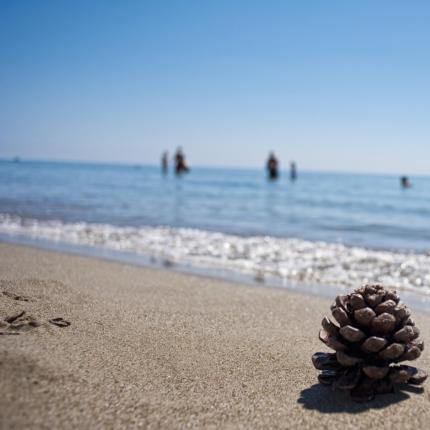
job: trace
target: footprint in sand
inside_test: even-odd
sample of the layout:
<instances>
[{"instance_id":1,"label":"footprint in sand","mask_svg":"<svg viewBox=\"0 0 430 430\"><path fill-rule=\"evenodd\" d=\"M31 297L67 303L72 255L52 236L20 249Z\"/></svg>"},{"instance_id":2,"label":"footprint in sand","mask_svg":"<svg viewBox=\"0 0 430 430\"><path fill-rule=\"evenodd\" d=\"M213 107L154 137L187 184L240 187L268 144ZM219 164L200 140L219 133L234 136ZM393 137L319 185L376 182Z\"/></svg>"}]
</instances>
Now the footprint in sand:
<instances>
[{"instance_id":1,"label":"footprint in sand","mask_svg":"<svg viewBox=\"0 0 430 430\"><path fill-rule=\"evenodd\" d=\"M30 301L30 298L26 296L22 295L19 295L9 291L3 291L2 294L7 297L13 300L22 301L26 302Z\"/></svg>"},{"instance_id":2,"label":"footprint in sand","mask_svg":"<svg viewBox=\"0 0 430 430\"><path fill-rule=\"evenodd\" d=\"M30 315L24 310L22 310L6 317L5 319L0 318L0 335L18 335L24 332L27 332L46 323L41 321ZM3 298L24 302L34 302L34 299L25 295L14 292L9 289L11 287L19 287L22 282L16 281L10 281L0 280L0 300ZM50 324L63 328L70 326L70 322L61 317L57 317L47 320ZM46 282L39 280L33 280L32 283L36 282L44 284L45 286Z\"/></svg>"},{"instance_id":3,"label":"footprint in sand","mask_svg":"<svg viewBox=\"0 0 430 430\"><path fill-rule=\"evenodd\" d=\"M50 323L59 327L67 327L71 325L72 324L68 321L63 319L64 318L58 317L56 318L50 319L49 322Z\"/></svg>"},{"instance_id":4,"label":"footprint in sand","mask_svg":"<svg viewBox=\"0 0 430 430\"><path fill-rule=\"evenodd\" d=\"M19 334L19 333L31 330L40 326L42 323L32 316L27 314L26 311L21 311L5 318L4 321L0 321L0 328L6 329L8 331L1 331L1 335Z\"/></svg>"},{"instance_id":5,"label":"footprint in sand","mask_svg":"<svg viewBox=\"0 0 430 430\"><path fill-rule=\"evenodd\" d=\"M17 335L23 332L29 331L42 325L40 321L33 317L29 315L24 311L20 312L12 315L5 318L4 321L0 321L0 335ZM67 327L71 325L70 322L60 317L58 317L48 320L48 322L59 327Z\"/></svg>"}]
</instances>

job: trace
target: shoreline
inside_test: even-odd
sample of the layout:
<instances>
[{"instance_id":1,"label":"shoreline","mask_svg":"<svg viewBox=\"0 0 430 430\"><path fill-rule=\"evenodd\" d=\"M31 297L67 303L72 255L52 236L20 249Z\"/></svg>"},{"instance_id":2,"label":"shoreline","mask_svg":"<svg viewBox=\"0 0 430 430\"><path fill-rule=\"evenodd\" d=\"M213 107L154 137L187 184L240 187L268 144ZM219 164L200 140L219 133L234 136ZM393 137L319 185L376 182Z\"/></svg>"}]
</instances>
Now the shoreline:
<instances>
[{"instance_id":1,"label":"shoreline","mask_svg":"<svg viewBox=\"0 0 430 430\"><path fill-rule=\"evenodd\" d=\"M278 288L258 288L166 270L153 269L99 259L0 243L0 273L1 285L0 308L2 316L23 310L41 324L16 336L0 336L0 375L2 386L0 428L185 428L344 428L424 428L430 418L428 393L417 390L381 396L371 403L357 404L341 393L335 393L317 384L317 374L310 361L312 353L325 349L317 337L322 317L328 314L331 300ZM430 340L430 315L411 309L427 345ZM426 348L416 364L425 369L430 368L430 355ZM72 323L69 327L56 327L47 321L60 317Z\"/></svg>"},{"instance_id":2,"label":"shoreline","mask_svg":"<svg viewBox=\"0 0 430 430\"><path fill-rule=\"evenodd\" d=\"M293 292L297 292L307 295L331 299L337 295L345 293L351 289L346 286L323 284L296 283L284 280L274 276L267 276L261 279L254 275L243 273L227 268L222 269L189 263L174 261L164 258L146 254L123 251L117 251L102 247L75 244L29 237L0 234L0 244L5 243L13 245L17 245L50 251L95 258L107 261L133 265L139 267L170 271L237 284L243 284L254 287L284 289ZM430 312L430 294L416 290L398 289L402 296L405 303L414 308L423 312Z\"/></svg>"}]
</instances>

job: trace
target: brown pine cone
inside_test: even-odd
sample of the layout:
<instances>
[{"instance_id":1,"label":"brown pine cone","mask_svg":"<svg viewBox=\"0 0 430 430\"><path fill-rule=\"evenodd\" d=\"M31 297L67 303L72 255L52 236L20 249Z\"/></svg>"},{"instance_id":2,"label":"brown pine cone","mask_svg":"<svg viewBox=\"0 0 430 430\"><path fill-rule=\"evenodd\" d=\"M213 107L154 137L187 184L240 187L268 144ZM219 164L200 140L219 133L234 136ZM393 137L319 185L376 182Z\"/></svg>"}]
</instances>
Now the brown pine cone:
<instances>
[{"instance_id":1,"label":"brown pine cone","mask_svg":"<svg viewBox=\"0 0 430 430\"><path fill-rule=\"evenodd\" d=\"M335 388L349 391L354 400L361 401L371 400L377 394L393 392L395 385L405 383L420 385L425 381L428 375L426 371L410 366L396 364L400 362L415 360L420 356L424 346L423 340L418 339L419 331L410 317L410 311L401 301L396 292L384 289L382 285L366 285L345 296L338 296L331 307L332 314L338 325L325 316L322 322L322 328L319 334L320 340L336 352L332 353L317 352L311 357L315 368L322 371L318 378L321 384L331 385Z\"/></svg>"}]
</instances>

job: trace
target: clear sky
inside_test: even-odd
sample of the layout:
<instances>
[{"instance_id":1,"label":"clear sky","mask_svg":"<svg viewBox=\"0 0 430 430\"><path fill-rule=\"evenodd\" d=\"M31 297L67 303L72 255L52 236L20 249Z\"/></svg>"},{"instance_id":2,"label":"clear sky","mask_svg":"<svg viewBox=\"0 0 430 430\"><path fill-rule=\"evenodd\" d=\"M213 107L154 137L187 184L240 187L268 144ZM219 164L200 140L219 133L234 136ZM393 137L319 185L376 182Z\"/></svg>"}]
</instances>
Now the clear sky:
<instances>
[{"instance_id":1,"label":"clear sky","mask_svg":"<svg viewBox=\"0 0 430 430\"><path fill-rule=\"evenodd\" d=\"M0 157L20 156L26 158L145 163L158 163L161 150L183 146L191 165L262 166L269 150L276 151L284 166L293 158L305 169L430 174L430 2L415 0L308 1L196 0L155 1L0 0Z\"/></svg>"}]
</instances>

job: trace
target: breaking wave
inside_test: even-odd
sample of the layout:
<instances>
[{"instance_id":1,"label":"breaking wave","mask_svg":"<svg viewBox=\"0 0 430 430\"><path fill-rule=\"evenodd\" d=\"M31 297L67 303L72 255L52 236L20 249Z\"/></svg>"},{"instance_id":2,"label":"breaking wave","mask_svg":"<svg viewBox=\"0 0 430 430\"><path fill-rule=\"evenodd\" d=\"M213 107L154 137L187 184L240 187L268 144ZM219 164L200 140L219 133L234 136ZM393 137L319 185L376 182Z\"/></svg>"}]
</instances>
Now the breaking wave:
<instances>
[{"instance_id":1,"label":"breaking wave","mask_svg":"<svg viewBox=\"0 0 430 430\"><path fill-rule=\"evenodd\" d=\"M297 239L257 236L246 237L186 228L156 227L121 227L108 224L86 223L66 223L56 220L39 220L0 213L0 233L12 236L16 235L65 243L100 247L117 251L123 251L163 258L168 262L188 264L200 267L226 269L258 278L275 277L287 282L353 287L367 281L376 281L399 288L430 294L430 255L423 253L376 250L323 242L315 242Z\"/></svg>"}]
</instances>

